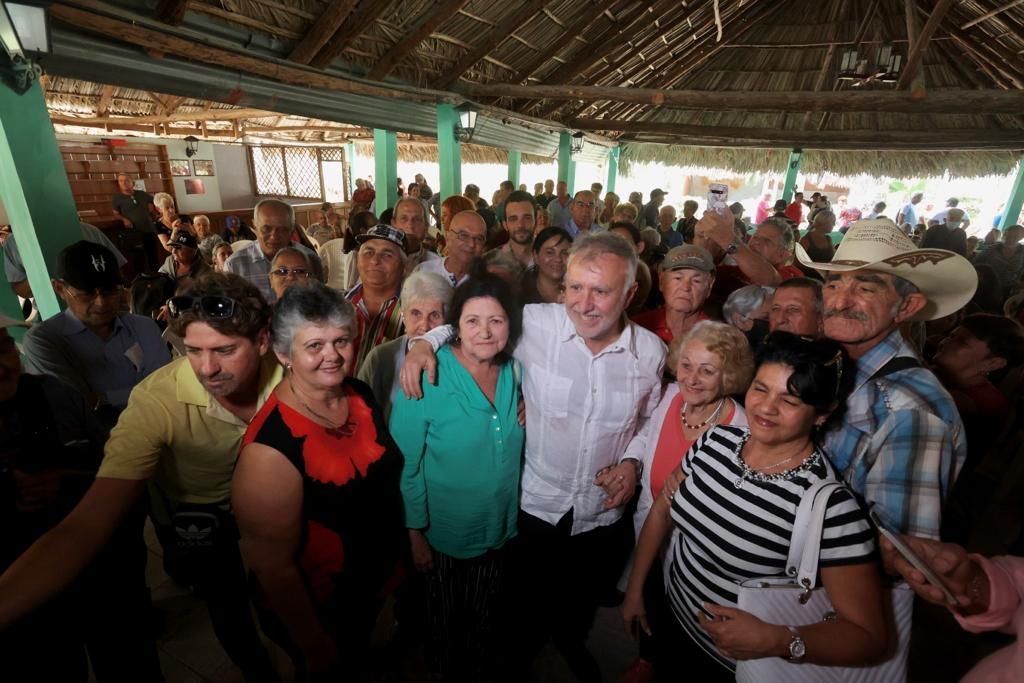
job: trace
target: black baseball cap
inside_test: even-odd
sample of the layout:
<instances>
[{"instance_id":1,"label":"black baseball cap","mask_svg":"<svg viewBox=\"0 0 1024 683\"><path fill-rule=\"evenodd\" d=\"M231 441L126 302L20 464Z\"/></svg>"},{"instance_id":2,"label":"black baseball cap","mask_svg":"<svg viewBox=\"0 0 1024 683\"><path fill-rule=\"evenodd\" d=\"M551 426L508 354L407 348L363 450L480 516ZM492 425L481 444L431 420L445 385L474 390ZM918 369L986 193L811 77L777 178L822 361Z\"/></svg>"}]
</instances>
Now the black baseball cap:
<instances>
[{"instance_id":1,"label":"black baseball cap","mask_svg":"<svg viewBox=\"0 0 1024 683\"><path fill-rule=\"evenodd\" d=\"M85 240L81 240L64 249L57 255L57 277L75 288L85 291L114 286L123 284L117 260L113 252L103 245Z\"/></svg>"},{"instance_id":2,"label":"black baseball cap","mask_svg":"<svg viewBox=\"0 0 1024 683\"><path fill-rule=\"evenodd\" d=\"M189 231L185 230L177 230L168 241L168 247L173 249L175 247L189 247L194 249L198 247L198 244L195 235Z\"/></svg>"}]
</instances>

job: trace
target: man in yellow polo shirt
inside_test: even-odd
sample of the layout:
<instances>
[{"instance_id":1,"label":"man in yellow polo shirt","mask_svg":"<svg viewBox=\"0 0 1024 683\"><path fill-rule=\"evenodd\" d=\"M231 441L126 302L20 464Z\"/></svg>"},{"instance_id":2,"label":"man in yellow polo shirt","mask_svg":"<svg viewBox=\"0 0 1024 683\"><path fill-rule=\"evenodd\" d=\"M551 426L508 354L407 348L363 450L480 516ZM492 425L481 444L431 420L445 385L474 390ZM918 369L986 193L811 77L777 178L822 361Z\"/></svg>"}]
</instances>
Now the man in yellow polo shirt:
<instances>
[{"instance_id":1,"label":"man in yellow polo shirt","mask_svg":"<svg viewBox=\"0 0 1024 683\"><path fill-rule=\"evenodd\" d=\"M182 337L188 355L154 372L135 388L106 445L97 478L76 508L58 525L37 541L0 578L0 630L6 627L67 586L104 545L125 514L149 484L153 518L165 553L165 565L177 580L190 583L207 603L217 638L248 681L277 679L251 616L244 569L238 547L237 532L230 510L230 483L245 427L283 376L269 349L268 326L271 310L255 287L234 274L218 273L203 276L169 302L171 330Z\"/></svg>"}]
</instances>

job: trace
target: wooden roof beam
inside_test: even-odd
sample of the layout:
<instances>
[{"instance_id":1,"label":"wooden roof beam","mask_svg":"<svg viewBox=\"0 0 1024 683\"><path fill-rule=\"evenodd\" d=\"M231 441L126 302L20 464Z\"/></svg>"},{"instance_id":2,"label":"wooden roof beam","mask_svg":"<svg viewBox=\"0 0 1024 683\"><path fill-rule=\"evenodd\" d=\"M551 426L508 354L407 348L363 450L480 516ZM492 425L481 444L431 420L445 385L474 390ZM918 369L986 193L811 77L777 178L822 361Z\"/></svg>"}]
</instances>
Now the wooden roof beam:
<instances>
[{"instance_id":1,"label":"wooden roof beam","mask_svg":"<svg viewBox=\"0 0 1024 683\"><path fill-rule=\"evenodd\" d=\"M231 121L248 118L263 118L275 116L275 113L257 109L214 109L207 112L191 112L128 117L85 117L73 119L91 125L118 124L126 121L141 124L162 124L186 121L190 122L211 121Z\"/></svg>"},{"instance_id":2,"label":"wooden roof beam","mask_svg":"<svg viewBox=\"0 0 1024 683\"><path fill-rule=\"evenodd\" d=\"M382 0L362 0L357 9L348 16L327 43L308 64L320 68L325 68L338 58L358 35L369 28L384 12L391 4Z\"/></svg>"},{"instance_id":3,"label":"wooden roof beam","mask_svg":"<svg viewBox=\"0 0 1024 683\"><path fill-rule=\"evenodd\" d=\"M306 35L302 37L289 55L288 60L307 65L327 43L349 15L358 0L333 0L319 17L311 25Z\"/></svg>"},{"instance_id":4,"label":"wooden roof beam","mask_svg":"<svg viewBox=\"0 0 1024 683\"><path fill-rule=\"evenodd\" d=\"M938 0L932 9L925 24L916 38L908 36L912 42L906 61L896 85L897 90L905 90L914 82L916 87L912 89L912 96L924 96L924 90L923 77L920 73L923 57L931 39L952 5L954 0ZM921 76L919 87L917 83L918 77ZM912 4L915 0L905 0Z\"/></svg>"},{"instance_id":5,"label":"wooden roof beam","mask_svg":"<svg viewBox=\"0 0 1024 683\"><path fill-rule=\"evenodd\" d=\"M213 5L202 2L189 3L189 10L217 18L229 23L235 24L267 34L295 40L301 39L303 34L251 18L239 13L225 10Z\"/></svg>"},{"instance_id":6,"label":"wooden roof beam","mask_svg":"<svg viewBox=\"0 0 1024 683\"><path fill-rule=\"evenodd\" d=\"M1011 137L994 134L990 131L980 131L973 137L954 140L946 136L937 135L927 140L914 140L880 141L876 138L848 139L835 138L833 131L793 134L787 135L778 135L769 140L713 136L713 137L681 135L632 135L619 138L620 144L637 143L647 143L729 148L748 148L789 149L880 152L885 151L962 151L985 150L1017 152L1024 149L1024 139L1016 133Z\"/></svg>"},{"instance_id":7,"label":"wooden roof beam","mask_svg":"<svg viewBox=\"0 0 1024 683\"><path fill-rule=\"evenodd\" d=\"M949 144L980 145L984 148L1024 149L1024 130L973 129L892 130L882 131L874 130L808 131L768 128L727 127L690 125L659 121L611 121L603 119L575 119L572 125L580 130L619 131L641 134L703 139L744 141L770 147L786 146L790 147L819 148L830 144L854 146L862 146L866 149L876 149L875 145L899 145L911 149L921 145Z\"/></svg>"},{"instance_id":8,"label":"wooden roof beam","mask_svg":"<svg viewBox=\"0 0 1024 683\"><path fill-rule=\"evenodd\" d=\"M424 15L420 17L416 26L383 55L370 71L368 77L375 80L381 80L391 73L405 57L413 51L418 45L455 14L466 4L469 0L448 0L439 7L429 9Z\"/></svg>"},{"instance_id":9,"label":"wooden roof beam","mask_svg":"<svg viewBox=\"0 0 1024 683\"><path fill-rule=\"evenodd\" d=\"M111 85L104 85L101 91L99 100L96 109L96 115L99 117L103 117L107 115L112 99L115 88Z\"/></svg>"},{"instance_id":10,"label":"wooden roof beam","mask_svg":"<svg viewBox=\"0 0 1024 683\"><path fill-rule=\"evenodd\" d=\"M468 52L447 72L434 82L433 86L438 89L447 89L459 80L462 75L486 55L497 47L514 32L530 21L538 14L550 0L531 0L517 11L509 15L487 33L481 36L476 46Z\"/></svg>"},{"instance_id":11,"label":"wooden roof beam","mask_svg":"<svg viewBox=\"0 0 1024 683\"><path fill-rule=\"evenodd\" d=\"M964 30L996 16L1023 3L1024 3L1024 0L1014 0L983 14L962 24L960 28Z\"/></svg>"}]
</instances>

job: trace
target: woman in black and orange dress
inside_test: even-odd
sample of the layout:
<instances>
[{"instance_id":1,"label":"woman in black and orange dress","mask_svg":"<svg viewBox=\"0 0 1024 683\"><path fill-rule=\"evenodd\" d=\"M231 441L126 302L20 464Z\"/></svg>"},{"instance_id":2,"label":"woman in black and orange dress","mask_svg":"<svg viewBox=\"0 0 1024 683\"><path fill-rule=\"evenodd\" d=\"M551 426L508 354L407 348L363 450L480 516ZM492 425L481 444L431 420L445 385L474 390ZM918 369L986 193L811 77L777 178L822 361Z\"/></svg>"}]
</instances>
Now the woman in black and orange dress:
<instances>
[{"instance_id":1,"label":"woman in black and orange dress","mask_svg":"<svg viewBox=\"0 0 1024 683\"><path fill-rule=\"evenodd\" d=\"M397 582L407 546L399 481L404 464L368 387L346 374L353 358L354 310L341 294L318 283L287 290L275 308L272 339L274 351L286 369L285 377L250 424L244 439L233 482L233 506L240 527L242 549L255 578L264 631L283 646L296 661L297 678L337 677L344 670L346 680L371 680L364 663L371 632L385 597Z\"/></svg>"}]
</instances>

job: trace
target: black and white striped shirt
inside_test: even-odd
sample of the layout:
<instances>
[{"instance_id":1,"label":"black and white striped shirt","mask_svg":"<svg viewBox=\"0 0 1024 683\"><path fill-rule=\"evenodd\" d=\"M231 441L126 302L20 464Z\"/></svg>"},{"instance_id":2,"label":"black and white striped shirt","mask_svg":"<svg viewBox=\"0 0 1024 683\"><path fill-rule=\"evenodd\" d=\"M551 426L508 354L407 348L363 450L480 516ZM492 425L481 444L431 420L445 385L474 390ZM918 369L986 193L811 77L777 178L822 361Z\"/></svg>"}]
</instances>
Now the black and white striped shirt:
<instances>
[{"instance_id":1,"label":"black and white striped shirt","mask_svg":"<svg viewBox=\"0 0 1024 683\"><path fill-rule=\"evenodd\" d=\"M705 602L736 608L738 584L748 579L769 576L783 576L798 505L805 491L819 479L838 480L835 472L820 450L816 450L805 468L797 468L791 476L767 482L746 479L738 489L734 484L743 475L738 453L749 432L747 428L719 425L703 435L685 456L681 465L687 477L673 499L671 513L674 528L666 586L673 613L695 641L724 666L734 670L735 661L722 657L696 618L700 605ZM844 489L833 492L828 504L821 545L819 567L829 567L874 561L875 537L869 519L851 493Z\"/></svg>"}]
</instances>

